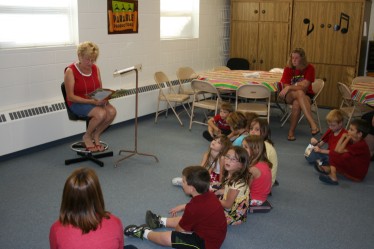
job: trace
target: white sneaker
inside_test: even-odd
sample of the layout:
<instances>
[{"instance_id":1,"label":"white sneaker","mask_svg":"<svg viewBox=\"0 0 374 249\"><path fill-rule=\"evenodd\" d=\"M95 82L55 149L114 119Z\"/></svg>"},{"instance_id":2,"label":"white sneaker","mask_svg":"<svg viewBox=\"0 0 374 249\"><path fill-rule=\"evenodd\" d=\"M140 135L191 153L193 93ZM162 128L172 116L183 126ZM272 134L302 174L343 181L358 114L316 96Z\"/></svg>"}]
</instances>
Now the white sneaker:
<instances>
[{"instance_id":1,"label":"white sneaker","mask_svg":"<svg viewBox=\"0 0 374 249\"><path fill-rule=\"evenodd\" d=\"M182 178L180 177L176 177L172 179L172 184L175 186L182 186Z\"/></svg>"}]
</instances>

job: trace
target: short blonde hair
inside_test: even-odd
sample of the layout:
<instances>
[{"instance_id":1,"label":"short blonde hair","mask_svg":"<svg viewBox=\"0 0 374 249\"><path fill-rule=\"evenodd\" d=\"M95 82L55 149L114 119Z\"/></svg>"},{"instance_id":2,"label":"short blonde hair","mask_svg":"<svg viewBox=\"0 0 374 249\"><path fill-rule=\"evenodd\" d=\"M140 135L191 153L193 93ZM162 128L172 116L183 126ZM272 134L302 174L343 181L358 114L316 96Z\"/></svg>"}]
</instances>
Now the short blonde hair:
<instances>
[{"instance_id":1,"label":"short blonde hair","mask_svg":"<svg viewBox=\"0 0 374 249\"><path fill-rule=\"evenodd\" d=\"M334 109L330 111L326 116L326 120L328 123L337 122L335 123L340 123L344 121L344 117L343 113L339 110L338 109Z\"/></svg>"},{"instance_id":2,"label":"short blonde hair","mask_svg":"<svg viewBox=\"0 0 374 249\"><path fill-rule=\"evenodd\" d=\"M89 56L91 59L96 61L99 55L99 50L98 46L94 43L89 41L85 41L85 42L80 43L77 48L77 53L78 57L83 56Z\"/></svg>"},{"instance_id":3,"label":"short blonde hair","mask_svg":"<svg viewBox=\"0 0 374 249\"><path fill-rule=\"evenodd\" d=\"M303 68L304 68L309 64L307 58L306 54L303 48L296 48L292 50L289 56L288 63L288 67L292 68L293 67L292 60L292 54L297 53L295 54L299 54L301 58L301 62L300 63L302 67Z\"/></svg>"}]
</instances>

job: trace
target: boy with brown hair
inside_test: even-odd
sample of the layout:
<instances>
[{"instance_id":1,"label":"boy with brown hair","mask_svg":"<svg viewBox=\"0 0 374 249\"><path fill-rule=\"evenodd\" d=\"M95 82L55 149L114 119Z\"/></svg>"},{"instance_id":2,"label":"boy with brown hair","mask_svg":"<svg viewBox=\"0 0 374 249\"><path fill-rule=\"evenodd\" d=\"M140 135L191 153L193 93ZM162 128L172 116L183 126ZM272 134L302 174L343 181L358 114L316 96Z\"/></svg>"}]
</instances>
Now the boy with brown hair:
<instances>
[{"instance_id":1,"label":"boy with brown hair","mask_svg":"<svg viewBox=\"0 0 374 249\"><path fill-rule=\"evenodd\" d=\"M329 166L315 166L316 170L320 173L319 180L328 184L334 185L338 185L337 172L354 181L362 181L367 174L370 163L370 152L367 144L364 139L370 130L369 124L365 120L357 119L351 122L348 132L342 135L333 151L332 149L329 154Z\"/></svg>"},{"instance_id":2,"label":"boy with brown hair","mask_svg":"<svg viewBox=\"0 0 374 249\"><path fill-rule=\"evenodd\" d=\"M182 249L189 249L193 248L200 249L219 249L225 238L227 230L227 225L223 207L214 193L209 191L210 183L210 176L208 171L204 168L200 166L189 166L184 169L182 173L182 186L185 193L192 196L191 201L185 205L183 216L166 218L156 215L148 210L146 214L146 225L137 226L135 225L130 225L125 228L124 233L127 236L147 239L159 245ZM162 227L175 228L175 231L156 232L150 229L160 228ZM174 215L173 211L170 212Z\"/></svg>"},{"instance_id":3,"label":"boy with brown hair","mask_svg":"<svg viewBox=\"0 0 374 249\"><path fill-rule=\"evenodd\" d=\"M328 160L329 162L329 155L328 157L330 151L335 149L336 145L343 134L347 133L347 129L343 128L344 116L340 110L334 109L329 112L326 117L326 120L329 128L327 130L319 141L315 137L311 138L310 144L314 146L309 155L310 156L306 156L306 160L311 164L316 165L314 164L321 165L329 165ZM327 149L321 148L327 143L328 146Z\"/></svg>"},{"instance_id":4,"label":"boy with brown hair","mask_svg":"<svg viewBox=\"0 0 374 249\"><path fill-rule=\"evenodd\" d=\"M207 140L211 142L216 135L223 134L229 137L230 139L231 130L229 125L227 124L226 119L229 115L229 114L233 112L233 108L231 104L226 102L222 102L220 106L220 113L216 115L208 120L208 130L203 132L203 137Z\"/></svg>"}]
</instances>

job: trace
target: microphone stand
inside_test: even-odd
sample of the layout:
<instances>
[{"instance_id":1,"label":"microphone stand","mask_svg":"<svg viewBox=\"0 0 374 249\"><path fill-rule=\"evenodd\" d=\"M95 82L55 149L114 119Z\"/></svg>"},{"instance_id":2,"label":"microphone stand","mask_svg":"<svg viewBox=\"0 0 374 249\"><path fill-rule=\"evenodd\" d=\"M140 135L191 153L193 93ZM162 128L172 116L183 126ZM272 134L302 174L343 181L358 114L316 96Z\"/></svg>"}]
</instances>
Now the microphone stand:
<instances>
[{"instance_id":1,"label":"microphone stand","mask_svg":"<svg viewBox=\"0 0 374 249\"><path fill-rule=\"evenodd\" d=\"M135 71L136 75L136 91L135 112L135 146L134 150L120 150L119 152L119 156L122 152L126 152L130 154L120 159L115 162L115 167L117 167L119 162L135 155L148 156L155 158L156 162L159 162L158 158L154 155L138 152L137 146L138 142L138 69L141 69L141 65L137 65L135 66L120 70L116 70L113 74L114 75L120 75L133 71Z\"/></svg>"}]
</instances>

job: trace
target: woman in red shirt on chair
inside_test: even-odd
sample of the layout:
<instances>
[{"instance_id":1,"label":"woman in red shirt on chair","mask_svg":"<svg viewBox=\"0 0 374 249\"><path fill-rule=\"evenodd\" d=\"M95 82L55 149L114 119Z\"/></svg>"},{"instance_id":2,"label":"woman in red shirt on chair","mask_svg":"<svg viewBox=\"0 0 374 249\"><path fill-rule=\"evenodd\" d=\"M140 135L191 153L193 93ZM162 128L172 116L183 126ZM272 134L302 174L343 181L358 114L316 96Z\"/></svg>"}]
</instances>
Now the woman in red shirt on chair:
<instances>
[{"instance_id":1,"label":"woman in red shirt on chair","mask_svg":"<svg viewBox=\"0 0 374 249\"><path fill-rule=\"evenodd\" d=\"M73 113L79 116L91 118L87 128L86 133L82 136L87 150L92 152L103 151L105 150L104 146L100 144L100 135L112 122L116 115L116 109L106 100L96 100L89 97L86 95L102 87L102 85L99 68L95 64L99 54L99 49L97 45L91 42L84 42L78 45L77 52L79 61L72 64L65 68L65 72L64 79L67 96L68 104Z\"/></svg>"},{"instance_id":2,"label":"woman in red shirt on chair","mask_svg":"<svg viewBox=\"0 0 374 249\"><path fill-rule=\"evenodd\" d=\"M292 141L296 140L295 135L295 130L302 110L310 125L312 135L316 135L320 132L318 127L312 116L311 109L311 99L315 94L312 89L312 84L315 79L315 70L313 65L309 64L306 57L305 52L302 48L296 48L291 53L288 62L288 66L284 70L281 81L285 86L278 95L284 100L286 104L292 105L292 109L290 119L290 128L288 134L288 140Z\"/></svg>"}]
</instances>

